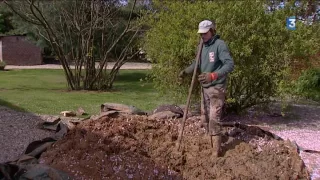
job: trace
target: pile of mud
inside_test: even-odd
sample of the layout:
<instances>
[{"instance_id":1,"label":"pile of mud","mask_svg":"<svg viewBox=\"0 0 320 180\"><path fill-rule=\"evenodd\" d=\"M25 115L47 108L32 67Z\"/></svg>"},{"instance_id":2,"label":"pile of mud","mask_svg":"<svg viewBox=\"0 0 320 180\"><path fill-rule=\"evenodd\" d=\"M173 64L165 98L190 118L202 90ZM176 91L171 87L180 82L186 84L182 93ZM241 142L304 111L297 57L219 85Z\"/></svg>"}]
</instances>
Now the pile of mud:
<instances>
[{"instance_id":1,"label":"pile of mud","mask_svg":"<svg viewBox=\"0 0 320 180\"><path fill-rule=\"evenodd\" d=\"M95 120L88 120L79 124L69 132L63 139L58 141L41 156L40 162L71 174L77 179L199 179L309 179L308 173L295 147L289 142L275 139L268 136L260 137L250 131L244 131L237 128L224 128L232 137L225 136L222 157L212 158L213 149L210 144L210 140L205 134L204 130L199 127L196 119L187 119L184 136L180 151L177 151L178 128L179 124L178 120L151 120L144 116L119 116L114 118L106 117Z\"/></svg>"}]
</instances>

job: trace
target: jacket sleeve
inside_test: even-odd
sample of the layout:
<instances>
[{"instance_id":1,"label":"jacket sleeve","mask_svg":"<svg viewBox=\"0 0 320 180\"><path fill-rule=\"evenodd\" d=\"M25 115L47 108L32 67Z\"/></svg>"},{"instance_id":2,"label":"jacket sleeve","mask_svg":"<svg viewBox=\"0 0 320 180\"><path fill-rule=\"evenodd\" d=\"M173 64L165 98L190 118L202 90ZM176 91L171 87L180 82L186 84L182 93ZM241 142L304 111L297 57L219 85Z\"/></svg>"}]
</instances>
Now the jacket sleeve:
<instances>
[{"instance_id":1,"label":"jacket sleeve","mask_svg":"<svg viewBox=\"0 0 320 180\"><path fill-rule=\"evenodd\" d=\"M222 42L218 47L218 54L219 58L221 61L223 65L222 68L217 71L218 75L218 77L220 77L224 76L233 71L234 67L234 62L230 54L230 52L225 42Z\"/></svg>"},{"instance_id":2,"label":"jacket sleeve","mask_svg":"<svg viewBox=\"0 0 320 180\"><path fill-rule=\"evenodd\" d=\"M185 69L185 72L188 74L192 73L194 71L195 65L195 61L193 61L193 63Z\"/></svg>"}]
</instances>

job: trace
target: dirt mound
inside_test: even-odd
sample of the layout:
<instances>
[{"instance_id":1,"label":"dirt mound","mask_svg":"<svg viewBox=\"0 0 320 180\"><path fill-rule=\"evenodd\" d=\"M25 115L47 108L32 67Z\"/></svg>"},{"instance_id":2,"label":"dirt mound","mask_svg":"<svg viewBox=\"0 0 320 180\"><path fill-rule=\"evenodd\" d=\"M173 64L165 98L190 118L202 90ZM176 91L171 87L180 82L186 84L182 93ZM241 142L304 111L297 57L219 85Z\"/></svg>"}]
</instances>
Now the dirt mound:
<instances>
[{"instance_id":1,"label":"dirt mound","mask_svg":"<svg viewBox=\"0 0 320 180\"><path fill-rule=\"evenodd\" d=\"M57 142L43 154L40 159L40 163L48 164L55 168L65 171L73 175L77 179L199 179L309 179L308 173L296 149L290 142L274 139L267 135L261 137L246 131L236 128L224 128L225 132L234 137L224 137L223 156L216 158L211 158L212 150L209 137L205 135L204 130L199 128L196 119L188 119L186 127L181 150L177 152L176 145L178 134L178 120L166 120L160 121L152 120L148 120L146 116L120 116L115 118L106 117L96 120L88 120L79 124L66 135L64 139Z\"/></svg>"}]
</instances>

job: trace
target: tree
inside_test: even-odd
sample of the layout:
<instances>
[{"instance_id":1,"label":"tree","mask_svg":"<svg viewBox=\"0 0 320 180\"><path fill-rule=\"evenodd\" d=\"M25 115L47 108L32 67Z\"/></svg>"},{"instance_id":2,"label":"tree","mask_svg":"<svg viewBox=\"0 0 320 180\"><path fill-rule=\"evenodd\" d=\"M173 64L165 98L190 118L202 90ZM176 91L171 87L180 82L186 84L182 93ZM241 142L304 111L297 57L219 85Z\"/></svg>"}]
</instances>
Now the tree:
<instances>
[{"instance_id":1,"label":"tree","mask_svg":"<svg viewBox=\"0 0 320 180\"><path fill-rule=\"evenodd\" d=\"M4 33L5 31L6 26L5 26L4 22L5 24L5 20L3 14L0 14L0 33Z\"/></svg>"},{"instance_id":2,"label":"tree","mask_svg":"<svg viewBox=\"0 0 320 180\"><path fill-rule=\"evenodd\" d=\"M297 30L293 31L287 30L285 24L286 18L293 15L295 10L289 7L293 7L289 3L284 9L280 9L271 13L267 13L265 1L257 1L246 0L242 1L228 2L216 1L210 2L206 1L186 2L160 1L153 1L154 4L153 11L148 13L143 20L150 29L147 32L143 42L145 51L155 64L152 72L152 76L157 88L162 92L178 100L187 95L186 91L190 81L185 81L181 87L178 83L178 72L187 66L194 60L198 36L196 33L198 23L205 19L215 20L217 25L217 30L228 45L235 61L235 71L229 75L227 101L229 110L239 112L256 104L268 102L271 97L275 96L278 90L279 83L284 81L293 58L298 56L306 57L319 51L320 38L318 33L320 29L318 24L309 26L297 21Z\"/></svg>"},{"instance_id":3,"label":"tree","mask_svg":"<svg viewBox=\"0 0 320 180\"><path fill-rule=\"evenodd\" d=\"M13 26L11 21L12 13L2 6L3 3L0 3L0 32L1 34L5 34L13 29Z\"/></svg>"},{"instance_id":4,"label":"tree","mask_svg":"<svg viewBox=\"0 0 320 180\"><path fill-rule=\"evenodd\" d=\"M23 0L25 1L4 1L15 14L32 25L38 32L38 34L49 42L58 59L63 67L69 88L73 90L78 90L82 89L91 90L106 90L112 88L116 75L120 68L130 57L135 55L137 51L134 46L139 29L132 21L136 0L132 4L129 14L123 13L123 6L116 0L111 1L99 0L90 0L68 1L69 0L53 1ZM116 58L115 64L110 72L106 68L111 57ZM75 64L75 69L71 69L71 64ZM112 54L120 48L122 49L115 54ZM95 64L98 59L100 62L98 66ZM125 41L125 46L122 45Z\"/></svg>"}]
</instances>

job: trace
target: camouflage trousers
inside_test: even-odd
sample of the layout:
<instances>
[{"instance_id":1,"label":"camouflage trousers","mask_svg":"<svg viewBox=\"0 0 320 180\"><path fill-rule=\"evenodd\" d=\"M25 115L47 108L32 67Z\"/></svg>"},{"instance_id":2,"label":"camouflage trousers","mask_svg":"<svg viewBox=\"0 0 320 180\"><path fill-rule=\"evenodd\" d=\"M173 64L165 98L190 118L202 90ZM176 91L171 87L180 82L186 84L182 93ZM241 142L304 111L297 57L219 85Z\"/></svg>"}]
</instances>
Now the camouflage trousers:
<instances>
[{"instance_id":1,"label":"camouflage trousers","mask_svg":"<svg viewBox=\"0 0 320 180\"><path fill-rule=\"evenodd\" d=\"M213 87L203 88L201 98L201 116L202 126L204 126L207 130L207 132L211 135L219 135L221 132L221 128L219 124L222 114L223 107L225 99L226 89L227 88L221 87Z\"/></svg>"}]
</instances>

